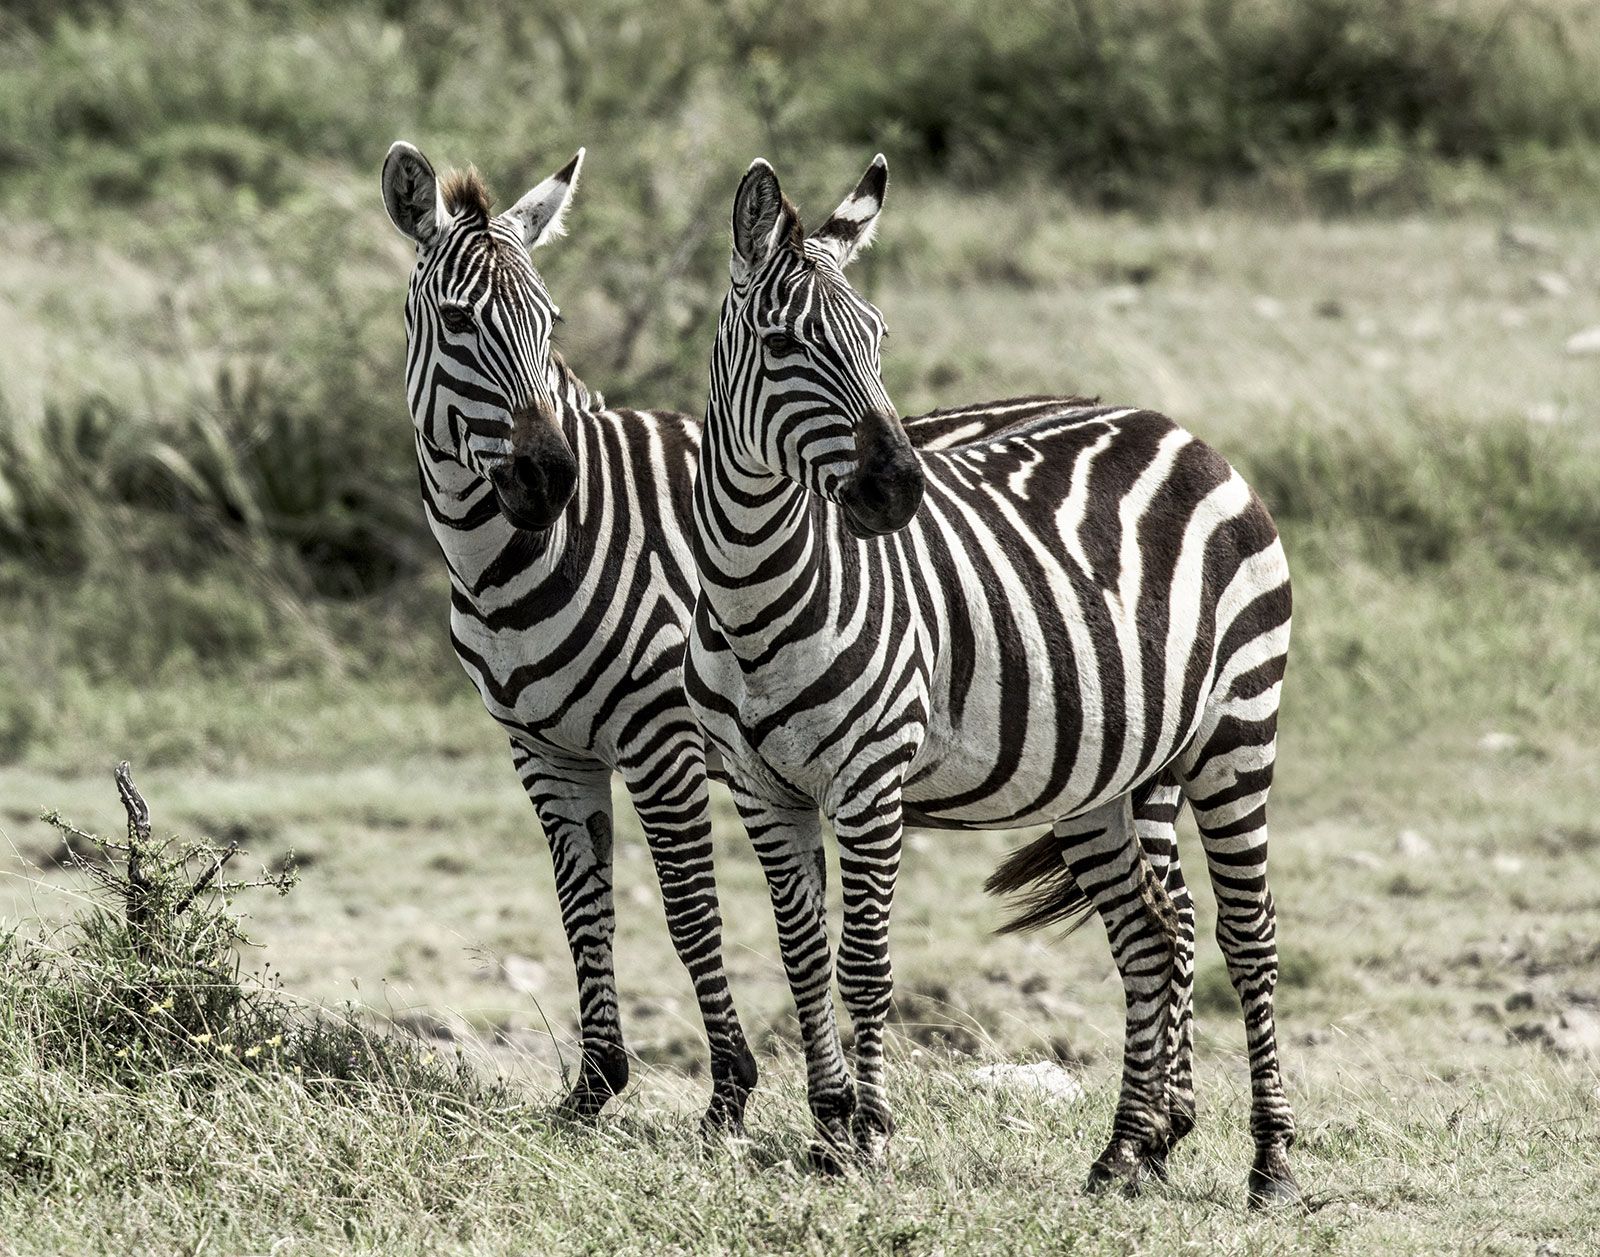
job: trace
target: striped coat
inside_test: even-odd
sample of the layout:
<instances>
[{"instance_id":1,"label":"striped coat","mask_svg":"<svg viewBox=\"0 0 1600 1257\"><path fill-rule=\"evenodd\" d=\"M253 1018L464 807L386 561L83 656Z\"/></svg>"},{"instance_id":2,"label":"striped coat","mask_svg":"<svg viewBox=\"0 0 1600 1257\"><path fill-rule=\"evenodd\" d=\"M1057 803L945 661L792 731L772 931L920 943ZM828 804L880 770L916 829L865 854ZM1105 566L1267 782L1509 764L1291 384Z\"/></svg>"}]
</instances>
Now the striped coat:
<instances>
[{"instance_id":1,"label":"striped coat","mask_svg":"<svg viewBox=\"0 0 1600 1257\"><path fill-rule=\"evenodd\" d=\"M1091 1173L1092 1187L1162 1172L1170 1145L1193 1124L1187 1061L1187 892L1176 898L1171 826L1181 797L1194 806L1220 903L1220 938L1250 1026L1257 1148L1250 1198L1260 1204L1294 1195L1285 1153L1294 1132L1278 1069L1271 997L1277 974L1273 910L1265 879L1265 814L1290 616L1288 569L1270 515L1223 458L1162 415L1062 398L1023 399L968 411L992 426L919 454L889 401L877 366L882 317L850 289L841 269L871 236L886 181L881 158L831 218L808 237L765 162L751 167L734 205L733 285L720 319L696 499L695 552L701 588L686 674L691 703L733 777L734 793L768 877L806 1044L819 1161L882 1156L892 1127L883 1084L882 1031L892 989L887 931L904 823L960 829L1051 823L1052 833L1020 852L992 878L993 889L1022 892L1024 926L1100 912L1130 1004L1123 1085L1111 1139ZM857 1032L854 1078L843 1060L828 990L833 964L822 916L819 807L838 835L845 910L838 955L838 983Z\"/></svg>"}]
</instances>

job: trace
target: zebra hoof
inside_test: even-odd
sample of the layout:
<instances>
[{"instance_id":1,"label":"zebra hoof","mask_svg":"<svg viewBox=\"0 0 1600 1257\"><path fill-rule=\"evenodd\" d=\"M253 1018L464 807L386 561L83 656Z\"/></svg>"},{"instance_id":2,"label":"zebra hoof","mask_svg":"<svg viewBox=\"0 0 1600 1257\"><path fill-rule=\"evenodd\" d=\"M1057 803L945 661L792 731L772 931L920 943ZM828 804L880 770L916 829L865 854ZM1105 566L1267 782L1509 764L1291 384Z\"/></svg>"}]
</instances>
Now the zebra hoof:
<instances>
[{"instance_id":1,"label":"zebra hoof","mask_svg":"<svg viewBox=\"0 0 1600 1257\"><path fill-rule=\"evenodd\" d=\"M811 1142L807 1150L807 1162L812 1171L824 1177L837 1178L846 1175L850 1167L850 1157L832 1142L820 1139Z\"/></svg>"},{"instance_id":2,"label":"zebra hoof","mask_svg":"<svg viewBox=\"0 0 1600 1257\"><path fill-rule=\"evenodd\" d=\"M1259 1153L1249 1175L1247 1198L1248 1208L1255 1210L1280 1209L1296 1206L1302 1203L1302 1193L1288 1165L1285 1149L1274 1148Z\"/></svg>"},{"instance_id":3,"label":"zebra hoof","mask_svg":"<svg viewBox=\"0 0 1600 1257\"><path fill-rule=\"evenodd\" d=\"M1102 1194L1114 1187L1119 1187L1126 1196L1137 1195L1142 1185L1146 1161L1140 1148L1130 1139L1118 1139L1113 1141L1091 1167L1086 1184L1088 1194Z\"/></svg>"},{"instance_id":4,"label":"zebra hoof","mask_svg":"<svg viewBox=\"0 0 1600 1257\"><path fill-rule=\"evenodd\" d=\"M612 1096L611 1092L581 1086L574 1089L555 1109L555 1115L561 1120L580 1123L593 1123Z\"/></svg>"}]
</instances>

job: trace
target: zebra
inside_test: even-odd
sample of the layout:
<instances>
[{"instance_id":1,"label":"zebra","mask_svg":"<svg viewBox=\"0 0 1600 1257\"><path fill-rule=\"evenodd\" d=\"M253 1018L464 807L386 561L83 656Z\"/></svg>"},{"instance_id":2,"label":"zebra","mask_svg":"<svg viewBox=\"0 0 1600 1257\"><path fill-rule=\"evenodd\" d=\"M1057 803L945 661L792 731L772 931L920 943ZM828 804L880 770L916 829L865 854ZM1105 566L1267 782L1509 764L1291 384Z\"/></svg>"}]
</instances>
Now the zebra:
<instances>
[{"instance_id":1,"label":"zebra","mask_svg":"<svg viewBox=\"0 0 1600 1257\"><path fill-rule=\"evenodd\" d=\"M1218 902L1218 937L1245 1013L1252 1081L1250 1203L1257 1207L1299 1199L1288 1156L1296 1128L1282 1082L1274 1028L1275 910L1266 879L1266 815L1292 603L1286 558L1267 508L1222 457L1163 415L1072 398L1029 398L955 413L939 449L915 449L881 379L882 316L852 290L842 270L873 239L888 172L881 154L829 219L808 235L766 161L752 163L733 200L731 285L720 311L694 505L694 553L700 585L685 670L690 705L728 769L733 797L765 873L804 1042L815 1165L826 1171L884 1162L893 1125L884 1085L884 1027L893 988L887 932L905 824L954 829L1052 825L1000 865L987 889L1021 897L1013 929L1075 922L1098 910L1123 981L1127 1010L1122 1082L1110 1136L1087 1176L1091 1192L1165 1175L1167 1153L1195 1120L1189 1054L1193 910L1176 861L1174 826L1182 802L1194 809ZM854 1025L853 1077L841 1045L830 992L836 969L826 930L821 812L837 834L844 915L837 953L837 986ZM960 414L1014 416L966 433Z\"/></svg>"},{"instance_id":2,"label":"zebra","mask_svg":"<svg viewBox=\"0 0 1600 1257\"><path fill-rule=\"evenodd\" d=\"M390 219L418 248L406 300L406 390L427 520L450 570L450 634L456 655L511 744L513 763L551 849L559 907L577 974L582 1061L560 1112L592 1118L629 1080L614 968L612 772L619 773L631 796L653 857L673 946L689 974L710 1045L712 1097L703 1122L708 1130L738 1130L757 1069L731 998L723 962L703 741L682 694L681 665L694 590L687 531L690 486L701 424L675 412L608 409L551 348L552 324L560 317L528 253L561 233L585 150L499 215L474 171L440 180L420 150L397 141L382 166L382 190Z\"/></svg>"},{"instance_id":3,"label":"zebra","mask_svg":"<svg viewBox=\"0 0 1600 1257\"><path fill-rule=\"evenodd\" d=\"M575 1116L593 1117L629 1079L613 961L611 772L619 771L635 803L656 867L673 943L691 978L710 1044L713 1096L704 1121L709 1130L737 1130L758 1074L729 993L721 953L721 920L714 873L703 739L682 691L682 665L695 591L690 541L691 485L703 422L677 412L608 409L551 347L552 323L559 317L528 252L561 233L584 152L497 217L482 181L473 173L440 179L417 148L399 141L383 163L382 188L390 220L418 249L406 302L406 387L426 518L447 562L451 585L450 633L457 657L510 741L513 763L551 847L558 900L578 979L582 1056L575 1083L560 1109ZM973 420L930 416L925 439L943 441Z\"/></svg>"}]
</instances>

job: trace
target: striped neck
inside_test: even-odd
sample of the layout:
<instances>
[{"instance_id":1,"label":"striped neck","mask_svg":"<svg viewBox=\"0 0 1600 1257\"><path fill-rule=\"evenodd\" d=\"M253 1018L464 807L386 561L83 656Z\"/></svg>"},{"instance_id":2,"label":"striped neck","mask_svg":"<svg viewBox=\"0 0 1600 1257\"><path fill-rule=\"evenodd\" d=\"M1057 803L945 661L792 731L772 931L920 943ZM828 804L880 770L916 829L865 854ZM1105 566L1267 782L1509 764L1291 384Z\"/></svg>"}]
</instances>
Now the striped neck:
<instances>
[{"instance_id":1,"label":"striped neck","mask_svg":"<svg viewBox=\"0 0 1600 1257\"><path fill-rule=\"evenodd\" d=\"M552 394L559 404L562 430L579 463L579 475L572 500L551 528L537 534L516 528L501 515L491 483L456 458L437 450L419 434L415 442L425 506L431 530L444 555L456 594L476 604L486 599L503 600L511 584L531 588L545 581L560 565L576 523L588 517L591 497L588 468L594 452L588 447L589 424L582 421L603 403L556 353L551 353L547 377Z\"/></svg>"},{"instance_id":2,"label":"striped neck","mask_svg":"<svg viewBox=\"0 0 1600 1257\"><path fill-rule=\"evenodd\" d=\"M830 531L818 525L829 505L797 482L773 473L740 451L736 434L742 417L734 409L725 371L714 359L710 400L695 489L695 555L701 589L711 613L737 655L752 659L803 616L825 619L824 598L817 596Z\"/></svg>"}]
</instances>

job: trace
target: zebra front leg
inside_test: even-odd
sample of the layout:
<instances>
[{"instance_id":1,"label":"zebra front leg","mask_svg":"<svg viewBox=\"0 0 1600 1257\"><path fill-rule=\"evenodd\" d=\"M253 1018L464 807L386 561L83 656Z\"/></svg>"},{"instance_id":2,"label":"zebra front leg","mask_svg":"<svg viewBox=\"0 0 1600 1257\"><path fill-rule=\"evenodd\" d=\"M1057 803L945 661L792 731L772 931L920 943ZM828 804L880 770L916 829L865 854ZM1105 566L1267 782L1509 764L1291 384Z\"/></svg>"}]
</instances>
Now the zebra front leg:
<instances>
[{"instance_id":1,"label":"zebra front leg","mask_svg":"<svg viewBox=\"0 0 1600 1257\"><path fill-rule=\"evenodd\" d=\"M772 804L735 784L732 793L765 874L775 916L780 951L795 1003L807 1062L808 1102L817 1135L809 1153L812 1164L824 1173L841 1173L852 1148L850 1122L856 1103L838 1032L832 997L833 962L826 926L826 865L820 813L812 807Z\"/></svg>"},{"instance_id":2,"label":"zebra front leg","mask_svg":"<svg viewBox=\"0 0 1600 1257\"><path fill-rule=\"evenodd\" d=\"M701 1125L708 1134L742 1132L744 1109L758 1073L733 1003L722 955L722 921L714 871L711 824L704 763L699 754L683 751L676 759L624 765L623 771L649 844L661 890L669 934L678 957L689 974L709 1041L713 1094Z\"/></svg>"},{"instance_id":3,"label":"zebra front leg","mask_svg":"<svg viewBox=\"0 0 1600 1257\"><path fill-rule=\"evenodd\" d=\"M602 765L578 761L555 763L513 743L518 772L537 812L551 851L558 901L575 969L578 990L582 1059L574 1086L559 1108L564 1115L584 1119L593 1118L628 1082L629 1066L622 1036L614 968L613 942L615 933L612 862L612 813L609 770Z\"/></svg>"},{"instance_id":4,"label":"zebra front leg","mask_svg":"<svg viewBox=\"0 0 1600 1257\"><path fill-rule=\"evenodd\" d=\"M1087 814L1056 823L1055 834L1062 844L1062 855L1080 889L1089 897L1103 921L1124 988L1127 1009L1122 1083L1110 1141L1089 1172L1088 1191L1099 1191L1118 1181L1130 1192L1138 1189L1150 1157L1160 1155L1170 1143L1167 1095L1169 1046L1168 1025L1177 958L1178 921L1173 906L1151 867L1135 830L1130 799L1126 795Z\"/></svg>"},{"instance_id":5,"label":"zebra front leg","mask_svg":"<svg viewBox=\"0 0 1600 1257\"><path fill-rule=\"evenodd\" d=\"M889 922L901 856L902 822L898 790L885 802L882 791L873 789L871 810L834 817L834 828L840 844L840 868L843 897L843 921L838 954L838 985L853 1022L856 1095L852 1131L857 1154L870 1165L884 1162L894 1125L886 1098L884 1072L884 1027L892 997L892 972L889 942Z\"/></svg>"},{"instance_id":6,"label":"zebra front leg","mask_svg":"<svg viewBox=\"0 0 1600 1257\"><path fill-rule=\"evenodd\" d=\"M1196 1103L1193 1081L1193 990L1195 943L1195 915L1193 898L1185 880L1179 860L1176 825L1182 802L1181 787L1166 774L1133 796L1134 823L1153 871L1163 883L1178 918L1177 950L1168 1017L1168 1053L1167 1112L1170 1130L1167 1146L1150 1150L1149 1169L1159 1178L1166 1178L1167 1161L1172 1147L1192 1131L1195 1121Z\"/></svg>"}]
</instances>

